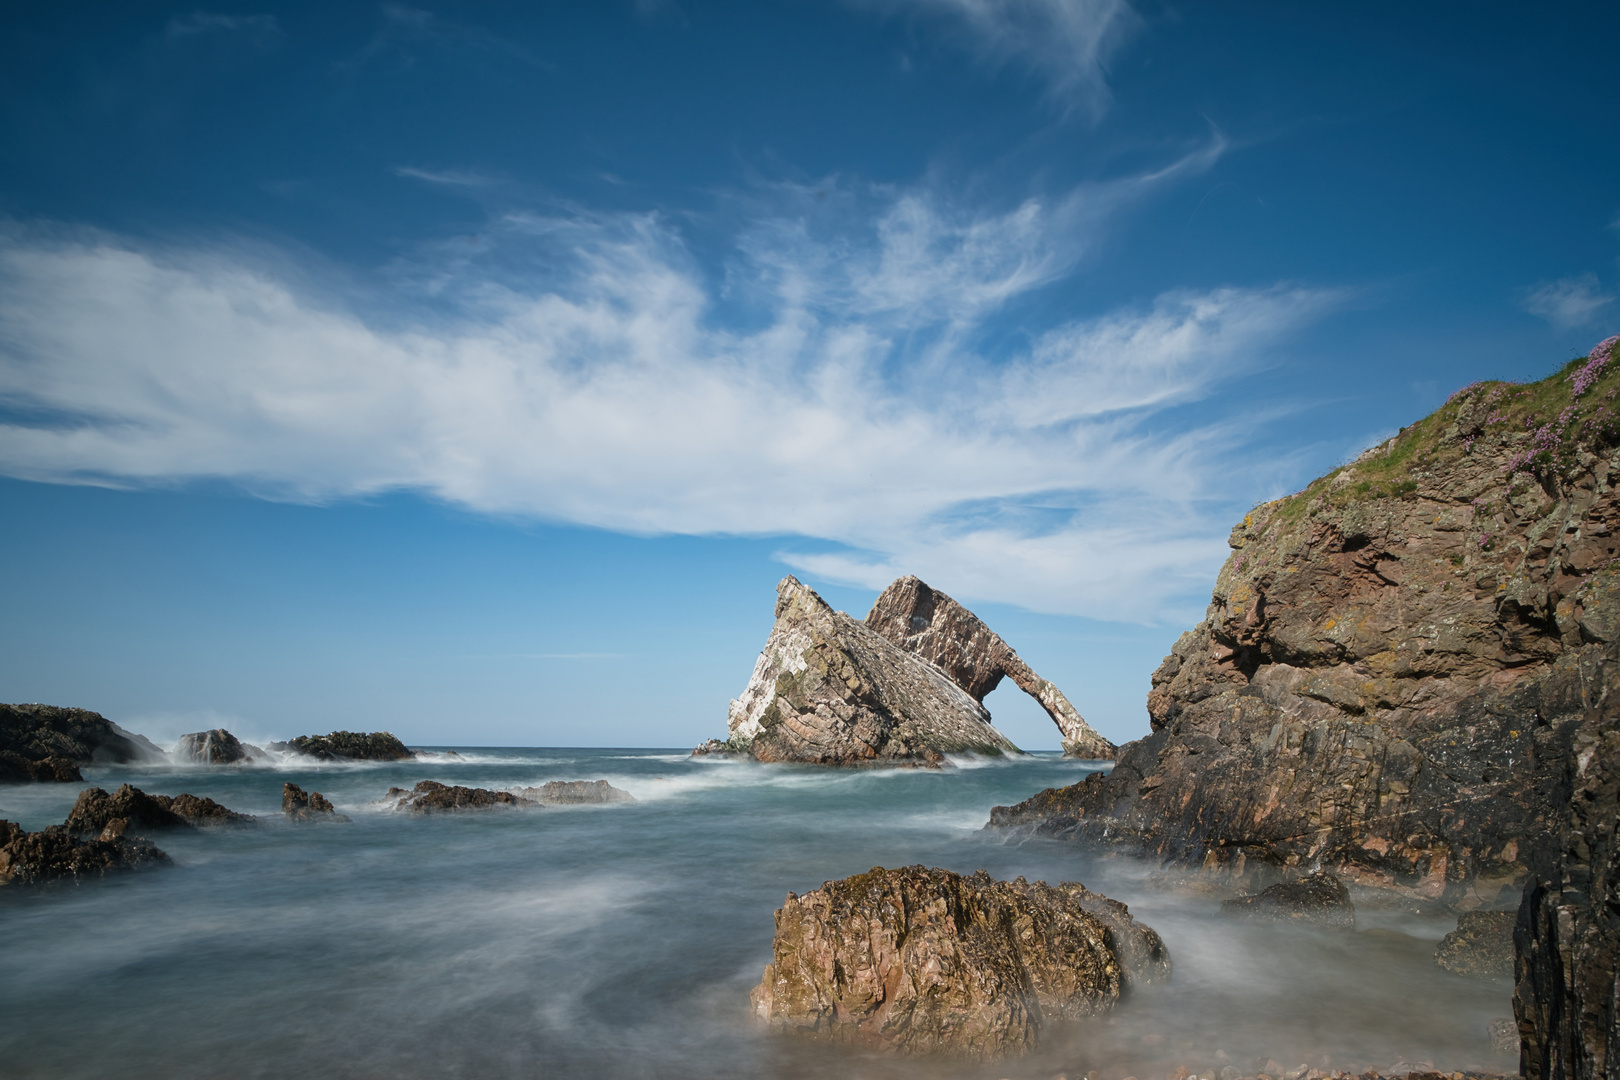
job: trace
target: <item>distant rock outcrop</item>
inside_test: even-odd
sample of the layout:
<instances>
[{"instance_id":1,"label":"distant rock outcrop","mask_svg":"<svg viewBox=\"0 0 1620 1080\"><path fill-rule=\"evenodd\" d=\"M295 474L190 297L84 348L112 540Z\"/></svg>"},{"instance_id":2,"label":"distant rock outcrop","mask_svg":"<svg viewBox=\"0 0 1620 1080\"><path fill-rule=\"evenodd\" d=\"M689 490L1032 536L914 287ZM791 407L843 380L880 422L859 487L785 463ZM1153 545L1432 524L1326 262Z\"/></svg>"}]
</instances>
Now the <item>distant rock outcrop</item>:
<instances>
[{"instance_id":1,"label":"distant rock outcrop","mask_svg":"<svg viewBox=\"0 0 1620 1080\"><path fill-rule=\"evenodd\" d=\"M227 729L220 729L181 735L174 755L181 761L209 765L223 765L270 760L263 750L251 744L243 743Z\"/></svg>"},{"instance_id":2,"label":"distant rock outcrop","mask_svg":"<svg viewBox=\"0 0 1620 1080\"><path fill-rule=\"evenodd\" d=\"M489 809L500 807L516 809L536 805L531 800L503 791L447 785L435 781L428 780L417 783L411 791L395 787L390 788L384 797L395 801L394 810L424 813Z\"/></svg>"},{"instance_id":3,"label":"distant rock outcrop","mask_svg":"<svg viewBox=\"0 0 1620 1080\"><path fill-rule=\"evenodd\" d=\"M99 714L87 710L35 704L0 704L0 782L52 781L59 782L83 782L78 766L90 764L125 764L135 762L168 760L162 750L141 736L126 731Z\"/></svg>"},{"instance_id":4,"label":"distant rock outcrop","mask_svg":"<svg viewBox=\"0 0 1620 1080\"><path fill-rule=\"evenodd\" d=\"M1223 914L1232 917L1335 929L1353 930L1355 926L1355 909L1347 888L1339 879L1330 874L1316 873L1295 881L1276 883L1257 894L1228 900L1221 905Z\"/></svg>"},{"instance_id":5,"label":"distant rock outcrop","mask_svg":"<svg viewBox=\"0 0 1620 1080\"><path fill-rule=\"evenodd\" d=\"M291 821L305 823L334 822L350 822L347 816L336 813L334 805L319 792L306 792L299 786L290 782L284 782L282 805L283 812Z\"/></svg>"},{"instance_id":6,"label":"distant rock outcrop","mask_svg":"<svg viewBox=\"0 0 1620 1080\"><path fill-rule=\"evenodd\" d=\"M1440 410L1293 496L1257 507L1235 527L1205 620L1182 636L1155 675L1147 702L1152 734L1122 748L1113 772L993 812L992 826L1031 829L1085 843L1124 845L1176 863L1221 871L1249 890L1321 865L1354 886L1381 889L1417 903L1488 909L1516 897L1528 873L1527 856L1556 846L1571 737L1595 694L1602 651L1620 635L1620 369L1606 346L1536 385L1486 383L1460 390Z\"/></svg>"},{"instance_id":7,"label":"distant rock outcrop","mask_svg":"<svg viewBox=\"0 0 1620 1080\"><path fill-rule=\"evenodd\" d=\"M573 781L549 781L538 787L528 787L512 789L511 794L535 803L559 805L631 803L638 801L629 792L613 787L604 780L589 781L577 780Z\"/></svg>"},{"instance_id":8,"label":"distant rock outcrop","mask_svg":"<svg viewBox=\"0 0 1620 1080\"><path fill-rule=\"evenodd\" d=\"M122 822L115 830L120 836L127 830L137 834L157 829L246 824L256 821L252 816L232 811L211 799L183 793L177 796L151 795L126 783L113 793L92 786L81 792L65 823L67 830L78 835L98 835L116 822Z\"/></svg>"},{"instance_id":9,"label":"distant rock outcrop","mask_svg":"<svg viewBox=\"0 0 1620 1080\"><path fill-rule=\"evenodd\" d=\"M37 884L64 878L84 878L170 862L169 857L149 841L133 837L124 837L114 829L92 839L83 839L61 824L33 833L26 832L13 822L0 820L0 884Z\"/></svg>"},{"instance_id":10,"label":"distant rock outcrop","mask_svg":"<svg viewBox=\"0 0 1620 1080\"><path fill-rule=\"evenodd\" d=\"M774 1028L902 1052L941 1052L979 1059L1021 1053L1034 1047L1044 1026L1057 1021L1087 1017L1110 1009L1132 983L1153 981L1169 974L1169 957L1156 932L1133 921L1125 907L1072 882L1053 887L1040 883L994 881L983 871L966 877L944 870L916 866L892 870L877 868L800 896L790 894L777 914L773 958L751 999L756 1016Z\"/></svg>"},{"instance_id":11,"label":"distant rock outcrop","mask_svg":"<svg viewBox=\"0 0 1620 1080\"><path fill-rule=\"evenodd\" d=\"M728 739L707 743L694 753L728 752L750 754L759 761L846 765L929 765L941 763L946 753L1004 754L1018 749L991 725L984 707L934 665L904 649L844 613L834 611L815 592L789 576L778 585L775 623L744 694L731 703Z\"/></svg>"},{"instance_id":12,"label":"distant rock outcrop","mask_svg":"<svg viewBox=\"0 0 1620 1080\"><path fill-rule=\"evenodd\" d=\"M384 761L415 759L415 754L389 732L361 733L342 731L336 731L326 735L301 736L288 741L271 743L270 748L279 751L297 753L323 760L365 760Z\"/></svg>"},{"instance_id":13,"label":"distant rock outcrop","mask_svg":"<svg viewBox=\"0 0 1620 1080\"><path fill-rule=\"evenodd\" d=\"M1007 677L1042 706L1060 730L1065 757L1113 760L1118 748L1091 728L1057 686L1039 677L1006 642L971 611L912 575L895 580L878 598L865 621L867 627L940 668L979 704Z\"/></svg>"}]
</instances>

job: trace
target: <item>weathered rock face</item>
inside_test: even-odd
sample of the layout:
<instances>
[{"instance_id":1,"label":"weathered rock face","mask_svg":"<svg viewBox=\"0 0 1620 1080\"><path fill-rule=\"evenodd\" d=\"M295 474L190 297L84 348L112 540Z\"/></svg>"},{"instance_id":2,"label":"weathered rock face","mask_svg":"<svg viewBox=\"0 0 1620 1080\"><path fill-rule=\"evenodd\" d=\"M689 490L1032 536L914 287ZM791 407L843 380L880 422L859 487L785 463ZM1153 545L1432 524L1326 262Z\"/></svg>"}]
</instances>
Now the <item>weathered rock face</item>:
<instances>
[{"instance_id":1,"label":"weathered rock face","mask_svg":"<svg viewBox=\"0 0 1620 1080\"><path fill-rule=\"evenodd\" d=\"M411 759L417 756L389 732L362 733L336 731L327 735L303 736L287 741L270 744L272 749L302 754L324 760L375 760L386 761Z\"/></svg>"},{"instance_id":2,"label":"weathered rock face","mask_svg":"<svg viewBox=\"0 0 1620 1080\"><path fill-rule=\"evenodd\" d=\"M213 729L209 731L188 734L181 736L174 754L179 760L208 765L223 765L245 763L268 758L259 748L242 742L227 729Z\"/></svg>"},{"instance_id":3,"label":"weathered rock face","mask_svg":"<svg viewBox=\"0 0 1620 1080\"><path fill-rule=\"evenodd\" d=\"M1221 906L1224 915L1246 919L1314 926L1323 928L1353 930L1355 926L1355 910L1347 887L1332 874L1316 873L1295 881L1277 883L1254 895L1227 900Z\"/></svg>"},{"instance_id":4,"label":"weathered rock face","mask_svg":"<svg viewBox=\"0 0 1620 1080\"><path fill-rule=\"evenodd\" d=\"M539 787L528 787L512 790L512 794L535 803L559 805L631 803L638 801L629 792L613 787L604 780L589 781L578 780L574 781L549 781Z\"/></svg>"},{"instance_id":5,"label":"weathered rock face","mask_svg":"<svg viewBox=\"0 0 1620 1080\"><path fill-rule=\"evenodd\" d=\"M941 670L841 612L834 612L816 593L790 576L779 583L775 624L743 695L731 703L728 740L711 742L695 752L747 753L759 760L838 765L901 765L938 764L946 753L965 752L1001 755L1018 749L990 724L987 711Z\"/></svg>"},{"instance_id":6,"label":"weathered rock face","mask_svg":"<svg viewBox=\"0 0 1620 1080\"><path fill-rule=\"evenodd\" d=\"M880 596L865 620L867 627L940 668L979 704L1007 677L1042 706L1061 731L1064 756L1112 760L1118 749L1090 727L1057 686L1039 677L1006 642L972 612L912 575L894 581Z\"/></svg>"},{"instance_id":7,"label":"weathered rock face","mask_svg":"<svg viewBox=\"0 0 1620 1080\"><path fill-rule=\"evenodd\" d=\"M77 836L66 826L56 825L30 834L11 821L0 820L0 884L36 884L64 878L94 877L114 872L170 862L169 857L147 840L119 835L116 831L87 840Z\"/></svg>"},{"instance_id":8,"label":"weathered rock face","mask_svg":"<svg viewBox=\"0 0 1620 1080\"><path fill-rule=\"evenodd\" d=\"M116 821L124 823L116 830L121 836L126 829L137 834L156 829L217 825L249 824L256 818L232 811L211 799L183 793L177 796L151 795L125 783L114 794L93 786L81 792L65 823L67 830L77 835L99 835Z\"/></svg>"},{"instance_id":9,"label":"weathered rock face","mask_svg":"<svg viewBox=\"0 0 1620 1080\"><path fill-rule=\"evenodd\" d=\"M1521 1071L1526 1080L1592 1080L1614 1076L1620 1064L1620 834L1620 647L1611 646L1604 657L1601 694L1592 694L1592 706L1574 740L1573 752L1566 765L1569 788L1558 845L1540 863L1521 904L1515 930L1515 1009L1522 1038Z\"/></svg>"},{"instance_id":10,"label":"weathered rock face","mask_svg":"<svg viewBox=\"0 0 1620 1080\"><path fill-rule=\"evenodd\" d=\"M410 791L395 787L389 789L384 798L396 800L394 810L426 813L497 808L521 808L535 805L532 801L505 791L445 785L434 781L421 781Z\"/></svg>"},{"instance_id":11,"label":"weathered rock face","mask_svg":"<svg viewBox=\"0 0 1620 1080\"><path fill-rule=\"evenodd\" d=\"M777 914L773 958L751 999L756 1015L773 1027L904 1052L942 1052L981 1058L1026 1051L1034 1046L1044 1024L1090 1016L1110 1009L1131 984L1168 976L1170 960L1157 934L1133 921L1124 906L1070 882L1054 888L1042 883L993 881L983 870L970 876L916 866L896 870L874 869L801 896L789 895Z\"/></svg>"},{"instance_id":12,"label":"weathered rock face","mask_svg":"<svg viewBox=\"0 0 1620 1080\"><path fill-rule=\"evenodd\" d=\"M46 781L83 782L77 766L94 763L109 764L166 760L160 749L142 737L126 731L99 714L86 710L34 704L0 704L0 782Z\"/></svg>"},{"instance_id":13,"label":"weathered rock face","mask_svg":"<svg viewBox=\"0 0 1620 1080\"><path fill-rule=\"evenodd\" d=\"M996 811L992 825L1029 827L1087 842L1122 843L1177 862L1221 869L1256 885L1318 864L1357 884L1468 909L1510 903L1527 875L1526 854L1554 844L1569 741L1591 694L1603 644L1620 637L1620 515L1614 485L1620 477L1620 430L1613 407L1620 371L1604 354L1533 385L1485 384L1462 390L1437 413L1290 498L1258 507L1236 527L1205 621L1182 636L1157 673L1147 702L1153 734L1124 748L1112 774Z\"/></svg>"},{"instance_id":14,"label":"weathered rock face","mask_svg":"<svg viewBox=\"0 0 1620 1080\"><path fill-rule=\"evenodd\" d=\"M334 805L319 792L305 792L300 786L286 781L283 791L282 806L283 812L291 821L307 823L317 822L346 822L350 820L347 816L336 813Z\"/></svg>"},{"instance_id":15,"label":"weathered rock face","mask_svg":"<svg viewBox=\"0 0 1620 1080\"><path fill-rule=\"evenodd\" d=\"M1457 929L1445 935L1437 947L1435 957L1436 966L1457 975L1473 978L1511 978L1514 973L1513 931L1517 916L1513 911L1476 911L1463 913L1459 918Z\"/></svg>"}]
</instances>

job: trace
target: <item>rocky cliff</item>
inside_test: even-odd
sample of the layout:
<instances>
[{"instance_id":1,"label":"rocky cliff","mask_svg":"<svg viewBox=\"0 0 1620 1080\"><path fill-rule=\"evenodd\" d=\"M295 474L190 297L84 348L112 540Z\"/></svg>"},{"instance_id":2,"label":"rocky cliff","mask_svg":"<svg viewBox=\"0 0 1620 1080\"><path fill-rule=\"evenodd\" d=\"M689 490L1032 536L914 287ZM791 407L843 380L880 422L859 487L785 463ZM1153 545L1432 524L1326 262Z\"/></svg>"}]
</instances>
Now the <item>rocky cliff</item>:
<instances>
[{"instance_id":1,"label":"rocky cliff","mask_svg":"<svg viewBox=\"0 0 1620 1080\"><path fill-rule=\"evenodd\" d=\"M979 703L1007 677L1041 705L1061 731L1064 756L1112 760L1116 755L1116 747L1090 727L1057 686L1039 677L998 634L964 606L911 575L893 582L877 599L865 622L870 629L937 666Z\"/></svg>"},{"instance_id":2,"label":"rocky cliff","mask_svg":"<svg viewBox=\"0 0 1620 1080\"><path fill-rule=\"evenodd\" d=\"M1114 772L994 812L992 826L1033 829L1086 842L1122 844L1162 857L1255 880L1326 867L1352 883L1465 908L1511 905L1527 875L1527 855L1556 845L1571 737L1594 693L1605 644L1620 639L1620 511L1614 488L1620 476L1620 363L1611 363L1614 338L1535 385L1483 383L1460 390L1439 411L1288 498L1257 507L1236 527L1204 621L1183 635L1153 677L1148 703L1151 735L1122 749Z\"/></svg>"},{"instance_id":3,"label":"rocky cliff","mask_svg":"<svg viewBox=\"0 0 1620 1080\"><path fill-rule=\"evenodd\" d=\"M985 871L966 877L944 870L914 866L890 871L880 867L800 896L789 895L777 914L773 958L751 999L756 1016L775 1028L903 1052L941 1051L981 1059L1033 1048L1045 1024L1090 1016L1110 1009L1132 983L1153 981L1169 974L1170 960L1156 932L1133 921L1125 907L1078 885L993 881Z\"/></svg>"},{"instance_id":4,"label":"rocky cliff","mask_svg":"<svg viewBox=\"0 0 1620 1080\"><path fill-rule=\"evenodd\" d=\"M946 753L967 752L998 755L1018 749L990 724L988 711L941 670L844 613L832 610L819 595L790 576L778 585L774 625L744 693L731 703L727 740L712 740L694 753L726 752L750 754L758 760L838 765L895 765L938 764Z\"/></svg>"},{"instance_id":5,"label":"rocky cliff","mask_svg":"<svg viewBox=\"0 0 1620 1080\"><path fill-rule=\"evenodd\" d=\"M0 704L0 782L45 781L82 782L78 766L94 763L118 764L142 761L166 761L166 754L144 737L130 733L99 714L88 710L35 704Z\"/></svg>"}]
</instances>

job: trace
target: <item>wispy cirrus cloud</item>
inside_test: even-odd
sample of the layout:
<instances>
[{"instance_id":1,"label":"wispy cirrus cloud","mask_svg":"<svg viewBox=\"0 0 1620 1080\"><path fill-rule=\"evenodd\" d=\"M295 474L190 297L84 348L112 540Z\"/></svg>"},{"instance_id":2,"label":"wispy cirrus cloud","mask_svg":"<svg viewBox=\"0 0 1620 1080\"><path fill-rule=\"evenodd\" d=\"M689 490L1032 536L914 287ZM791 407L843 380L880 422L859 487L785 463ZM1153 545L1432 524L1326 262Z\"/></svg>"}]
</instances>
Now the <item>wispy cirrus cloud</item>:
<instances>
[{"instance_id":1,"label":"wispy cirrus cloud","mask_svg":"<svg viewBox=\"0 0 1620 1080\"><path fill-rule=\"evenodd\" d=\"M1548 321L1551 325L1560 330L1574 329L1592 324L1600 312L1616 302L1616 294L1603 290L1595 274L1588 273L1578 276L1544 283L1526 292L1523 305L1528 312Z\"/></svg>"},{"instance_id":2,"label":"wispy cirrus cloud","mask_svg":"<svg viewBox=\"0 0 1620 1080\"><path fill-rule=\"evenodd\" d=\"M1105 66L1110 56L1140 27L1141 19L1125 0L863 0L864 4L895 10L907 10L937 18L951 27L964 46L992 65L1014 63L1027 67L1046 83L1049 96L1067 110L1078 110L1094 118L1105 112L1112 99Z\"/></svg>"},{"instance_id":3,"label":"wispy cirrus cloud","mask_svg":"<svg viewBox=\"0 0 1620 1080\"><path fill-rule=\"evenodd\" d=\"M1219 562L1226 522L1209 517L1209 500L1230 497L1235 454L1249 426L1217 415L1186 426L1155 423L1165 410L1202 398L1246 372L1337 301L1331 292L1286 286L1165 293L1149 304L1059 323L1007 340L1007 306L1067 273L1103 229L1097 207L1125 205L1155 182L1140 178L991 212L953 207L926 191L865 191L866 214L817 225L787 188L736 233L724 273L704 269L670 222L652 214L513 213L492 224L475 254L453 245L427 256L409 294L381 316L230 249L158 249L113 235L15 229L0 241L0 471L32 480L143 486L221 477L273 498L319 501L408 489L479 511L651 534L781 535L785 562L832 579L871 585L913 571L964 597L1112 618L1158 619Z\"/></svg>"}]
</instances>

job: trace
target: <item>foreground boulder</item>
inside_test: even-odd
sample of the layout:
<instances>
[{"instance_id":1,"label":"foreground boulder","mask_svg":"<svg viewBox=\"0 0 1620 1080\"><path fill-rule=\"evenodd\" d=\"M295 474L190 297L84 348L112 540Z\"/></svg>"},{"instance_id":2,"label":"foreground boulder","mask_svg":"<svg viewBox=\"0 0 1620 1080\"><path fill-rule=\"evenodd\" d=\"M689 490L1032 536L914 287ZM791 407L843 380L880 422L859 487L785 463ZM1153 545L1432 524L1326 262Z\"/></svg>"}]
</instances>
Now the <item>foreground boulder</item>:
<instances>
[{"instance_id":1,"label":"foreground boulder","mask_svg":"<svg viewBox=\"0 0 1620 1080\"><path fill-rule=\"evenodd\" d=\"M638 801L629 792L613 787L604 780L589 781L577 780L573 781L548 781L541 786L513 789L512 794L535 803L559 805L632 803Z\"/></svg>"},{"instance_id":2,"label":"foreground boulder","mask_svg":"<svg viewBox=\"0 0 1620 1080\"><path fill-rule=\"evenodd\" d=\"M208 765L226 765L270 760L263 750L251 744L243 743L227 729L220 728L180 736L174 756L180 761Z\"/></svg>"},{"instance_id":3,"label":"foreground boulder","mask_svg":"<svg viewBox=\"0 0 1620 1080\"><path fill-rule=\"evenodd\" d=\"M70 832L80 835L98 835L116 822L121 822L116 831L121 835L126 830L137 834L156 829L248 824L257 820L251 816L232 811L211 799L183 793L177 796L150 795L126 783L112 794L94 786L81 792L64 825Z\"/></svg>"},{"instance_id":4,"label":"foreground boulder","mask_svg":"<svg viewBox=\"0 0 1620 1080\"><path fill-rule=\"evenodd\" d=\"M1325 928L1354 930L1355 925L1355 911L1348 889L1338 878L1326 873L1316 873L1296 881L1276 883L1257 894L1228 900L1222 903L1222 913L1228 916Z\"/></svg>"},{"instance_id":5,"label":"foreground boulder","mask_svg":"<svg viewBox=\"0 0 1620 1080\"><path fill-rule=\"evenodd\" d=\"M386 761L413 759L417 756L389 732L362 733L336 731L327 735L301 736L288 741L271 743L270 749L300 754L323 760L363 760Z\"/></svg>"},{"instance_id":6,"label":"foreground boulder","mask_svg":"<svg viewBox=\"0 0 1620 1080\"><path fill-rule=\"evenodd\" d=\"M790 576L778 584L775 623L743 695L731 703L728 739L700 746L695 753L723 752L748 754L761 761L843 765L938 765L947 753L1004 754L1018 749L989 723L989 713L943 671L843 613L834 611L813 591Z\"/></svg>"},{"instance_id":7,"label":"foreground boulder","mask_svg":"<svg viewBox=\"0 0 1620 1080\"><path fill-rule=\"evenodd\" d=\"M519 808L536 805L531 800L505 791L447 785L429 780L419 782L411 791L391 786L384 798L395 800L394 810L427 813L466 810L490 809L498 807Z\"/></svg>"},{"instance_id":8,"label":"foreground boulder","mask_svg":"<svg viewBox=\"0 0 1620 1080\"><path fill-rule=\"evenodd\" d=\"M1041 705L1061 731L1064 756L1113 760L1118 748L1091 728L1056 685L1039 677L1006 642L971 611L912 575L895 580L878 598L865 621L867 627L940 668L979 704L1007 677Z\"/></svg>"},{"instance_id":9,"label":"foreground boulder","mask_svg":"<svg viewBox=\"0 0 1620 1080\"><path fill-rule=\"evenodd\" d=\"M983 871L966 877L944 870L916 866L892 870L877 868L800 896L789 895L777 915L772 960L750 998L756 1016L774 1028L902 1052L940 1052L984 1059L1032 1049L1044 1025L1110 1010L1132 984L1167 977L1170 960L1156 932L1133 921L1125 907L1077 885L994 881Z\"/></svg>"},{"instance_id":10,"label":"foreground boulder","mask_svg":"<svg viewBox=\"0 0 1620 1080\"><path fill-rule=\"evenodd\" d=\"M1620 389L1620 369L1606 346L1536 385L1486 383L1463 389L1436 413L1289 498L1259 506L1235 527L1206 618L1180 638L1154 677L1148 705L1152 734L1123 748L1112 773L993 812L993 826L1031 829L1089 844L1125 845L1172 862L1222 871L1250 890L1317 864L1357 886L1384 889L1412 902L1487 909L1515 899L1528 874L1528 856L1556 845L1570 739L1597 687L1596 671L1606 643L1620 639L1620 452L1613 398Z\"/></svg>"},{"instance_id":11,"label":"foreground boulder","mask_svg":"<svg viewBox=\"0 0 1620 1080\"><path fill-rule=\"evenodd\" d=\"M78 879L172 862L168 856L147 840L120 835L115 831L88 840L77 836L66 826L56 825L34 833L26 832L13 822L0 820L0 884L36 884L66 878Z\"/></svg>"},{"instance_id":12,"label":"foreground boulder","mask_svg":"<svg viewBox=\"0 0 1620 1080\"><path fill-rule=\"evenodd\" d=\"M305 823L332 822L350 822L347 816L336 813L334 805L319 792L306 792L299 786L290 782L284 782L282 805L283 812L291 821Z\"/></svg>"},{"instance_id":13,"label":"foreground boulder","mask_svg":"<svg viewBox=\"0 0 1620 1080\"><path fill-rule=\"evenodd\" d=\"M1511 978L1514 974L1514 952L1513 937L1517 914L1511 911L1477 911L1464 913L1459 917L1457 929L1445 935L1436 949L1435 962L1437 966L1454 974L1472 978Z\"/></svg>"},{"instance_id":14,"label":"foreground boulder","mask_svg":"<svg viewBox=\"0 0 1620 1080\"><path fill-rule=\"evenodd\" d=\"M167 760L161 749L141 736L130 733L99 714L87 710L34 704L0 704L0 782L50 781L55 782L82 782L79 766L91 764L125 764L135 762Z\"/></svg>"}]
</instances>

